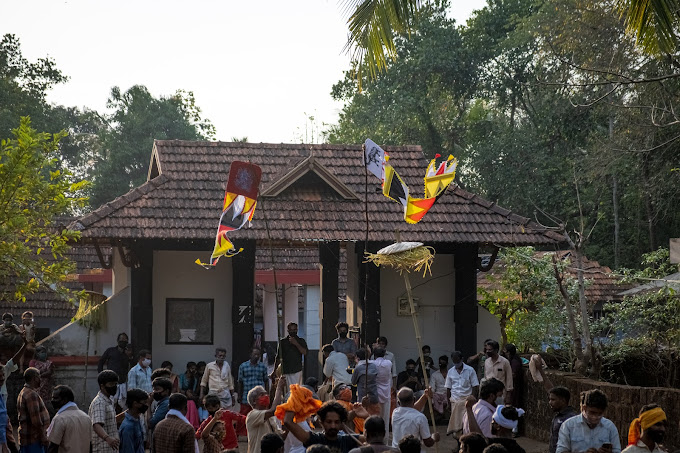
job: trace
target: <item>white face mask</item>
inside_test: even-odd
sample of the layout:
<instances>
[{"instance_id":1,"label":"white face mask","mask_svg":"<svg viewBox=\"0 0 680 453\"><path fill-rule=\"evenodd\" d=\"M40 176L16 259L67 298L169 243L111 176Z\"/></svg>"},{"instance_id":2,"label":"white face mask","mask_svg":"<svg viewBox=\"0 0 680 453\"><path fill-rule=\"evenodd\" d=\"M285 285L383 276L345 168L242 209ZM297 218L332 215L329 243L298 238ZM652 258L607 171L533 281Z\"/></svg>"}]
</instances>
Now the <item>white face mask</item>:
<instances>
[{"instance_id":1,"label":"white face mask","mask_svg":"<svg viewBox=\"0 0 680 453\"><path fill-rule=\"evenodd\" d=\"M149 367L151 363L151 360L149 359L144 359L142 362L142 366L147 367Z\"/></svg>"}]
</instances>

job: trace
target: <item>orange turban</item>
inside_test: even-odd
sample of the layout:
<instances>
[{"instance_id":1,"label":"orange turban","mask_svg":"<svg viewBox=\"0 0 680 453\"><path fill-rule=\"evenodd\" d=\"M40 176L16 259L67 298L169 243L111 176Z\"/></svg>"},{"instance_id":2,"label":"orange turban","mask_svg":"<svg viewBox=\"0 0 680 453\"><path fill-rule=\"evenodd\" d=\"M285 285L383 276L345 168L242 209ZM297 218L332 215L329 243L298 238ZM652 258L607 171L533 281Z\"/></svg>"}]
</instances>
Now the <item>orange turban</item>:
<instances>
[{"instance_id":1,"label":"orange turban","mask_svg":"<svg viewBox=\"0 0 680 453\"><path fill-rule=\"evenodd\" d=\"M630 426L628 436L628 445L636 445L640 438L641 432L658 423L667 419L665 412L661 408L657 407L648 411L644 412L637 418L633 420Z\"/></svg>"},{"instance_id":2,"label":"orange turban","mask_svg":"<svg viewBox=\"0 0 680 453\"><path fill-rule=\"evenodd\" d=\"M295 413L294 422L297 423L305 420L311 415L316 413L321 406L322 402L313 398L312 391L297 384L294 384L290 386L290 395L286 403L282 404L276 407L275 415L278 419L283 420L286 412L291 411Z\"/></svg>"}]
</instances>

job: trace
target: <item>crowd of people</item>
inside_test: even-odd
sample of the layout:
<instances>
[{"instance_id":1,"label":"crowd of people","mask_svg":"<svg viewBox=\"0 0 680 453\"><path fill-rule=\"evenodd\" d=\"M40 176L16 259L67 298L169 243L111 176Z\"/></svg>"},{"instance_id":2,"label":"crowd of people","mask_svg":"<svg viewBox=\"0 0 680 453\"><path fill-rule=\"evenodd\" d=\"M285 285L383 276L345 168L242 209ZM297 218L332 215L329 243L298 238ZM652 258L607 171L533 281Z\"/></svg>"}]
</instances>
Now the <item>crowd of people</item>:
<instances>
[{"instance_id":1,"label":"crowd of people","mask_svg":"<svg viewBox=\"0 0 680 453\"><path fill-rule=\"evenodd\" d=\"M141 350L133 356L126 333L119 334L116 345L106 350L99 360L98 392L85 412L76 406L73 390L64 384L51 388L52 366L30 366L23 371L25 384L17 396L18 444L7 416L5 379L26 346L0 368L0 452L143 453L148 450L160 453L238 452L239 435L247 439L247 453L378 453L385 452L418 453L440 441L439 433L432 432L423 410L430 400L438 413L448 417L447 433L459 440L460 453L525 453L515 439L524 411L521 407L522 363L513 345L506 345L502 355L497 341L485 340L483 351L465 360L458 350L447 356L440 356L436 367L428 346L423 347L424 361L408 360L399 374L386 337L379 337L374 344L360 348L348 335L348 324L337 323L338 338L324 347L323 382L311 377L303 382L303 361L308 350L294 323L288 324L288 335L279 340L276 354L252 347L249 358L233 374L224 348L217 348L213 362L187 362L185 372L176 375L169 360L153 370L151 351ZM605 416L608 397L598 389L582 393L579 413L570 406L571 394L565 387L554 387L541 366L535 366L547 391L547 399L555 414L551 426L549 452L621 453L618 430ZM625 453L660 453L668 420L659 405L646 405L631 424ZM424 374L428 374L431 387L423 387Z\"/></svg>"}]
</instances>

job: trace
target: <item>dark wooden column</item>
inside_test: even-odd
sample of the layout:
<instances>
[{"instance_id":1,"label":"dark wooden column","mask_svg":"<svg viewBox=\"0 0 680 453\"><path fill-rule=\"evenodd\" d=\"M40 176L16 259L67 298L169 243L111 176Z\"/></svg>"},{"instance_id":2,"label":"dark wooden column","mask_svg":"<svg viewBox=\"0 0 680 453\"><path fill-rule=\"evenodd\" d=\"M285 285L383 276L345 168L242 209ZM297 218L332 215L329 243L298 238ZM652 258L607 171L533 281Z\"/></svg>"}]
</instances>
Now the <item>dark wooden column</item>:
<instances>
[{"instance_id":1,"label":"dark wooden column","mask_svg":"<svg viewBox=\"0 0 680 453\"><path fill-rule=\"evenodd\" d=\"M254 340L254 311L255 289L255 264L256 244L255 240L234 241L235 248L243 247L243 251L231 258L222 258L232 260L232 367L232 371L237 370L239 365L249 359L250 353L249 349L252 345Z\"/></svg>"},{"instance_id":2,"label":"dark wooden column","mask_svg":"<svg viewBox=\"0 0 680 453\"><path fill-rule=\"evenodd\" d=\"M477 339L478 307L477 302L477 264L478 248L477 244L460 244L455 247L454 252L455 284L455 302L454 309L455 331L455 347L463 353L464 357L472 356L480 348L476 343Z\"/></svg>"},{"instance_id":3,"label":"dark wooden column","mask_svg":"<svg viewBox=\"0 0 680 453\"><path fill-rule=\"evenodd\" d=\"M360 282L359 287L359 306L361 314L359 318L360 325L364 332L362 332L362 340L371 345L380 334L381 313L380 292L380 268L371 263L364 263L364 247L357 244L357 256ZM369 250L373 252L377 251L379 247L369 244ZM363 300L365 290L366 296L365 307Z\"/></svg>"},{"instance_id":4,"label":"dark wooden column","mask_svg":"<svg viewBox=\"0 0 680 453\"><path fill-rule=\"evenodd\" d=\"M321 299L320 307L321 325L321 341L322 345L330 343L338 336L335 327L339 319L338 281L339 273L339 242L322 242L319 246L319 260L321 267L321 283L320 287Z\"/></svg>"},{"instance_id":5,"label":"dark wooden column","mask_svg":"<svg viewBox=\"0 0 680 453\"><path fill-rule=\"evenodd\" d=\"M132 249L130 256L135 260L135 264L131 268L131 279L130 283L131 297L130 317L131 323L130 341L134 349L135 354L142 349L152 349L153 309L152 293L153 279L153 250L149 247L141 247ZM165 326L157 326L160 330Z\"/></svg>"}]
</instances>

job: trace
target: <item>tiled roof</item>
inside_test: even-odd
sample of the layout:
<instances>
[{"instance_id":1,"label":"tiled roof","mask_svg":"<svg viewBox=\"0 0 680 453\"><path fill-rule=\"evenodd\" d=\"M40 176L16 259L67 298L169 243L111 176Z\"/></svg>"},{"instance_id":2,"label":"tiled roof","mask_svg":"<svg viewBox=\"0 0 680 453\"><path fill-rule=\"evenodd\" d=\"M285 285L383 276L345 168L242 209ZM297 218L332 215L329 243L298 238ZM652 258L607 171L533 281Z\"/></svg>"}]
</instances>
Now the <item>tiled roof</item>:
<instances>
[{"instance_id":1,"label":"tiled roof","mask_svg":"<svg viewBox=\"0 0 680 453\"><path fill-rule=\"evenodd\" d=\"M262 168L261 193L313 154L315 164L323 165L361 200L365 198L365 175L361 146L329 145L226 143L216 142L155 141L154 157L158 159L161 175L151 172L151 180L76 221L71 227L82 230L83 239L166 239L211 240L215 234L230 165L233 160L251 161ZM425 242L478 243L488 242L506 245L553 245L562 241L558 234L548 231L533 221L515 214L458 187L450 188L419 224L409 225L404 222L402 207L381 194L379 181L369 174L368 187L369 241L394 241L395 231L400 231L402 240L417 240ZM323 180L318 174L308 173L275 197L260 197L251 228L245 228L231 234L230 238L266 239L265 214L268 220L272 239L279 241L363 241L365 233L364 203L329 193L328 186L314 192L313 186ZM392 164L415 194L422 193L423 179L427 163L419 146L385 147L390 154Z\"/></svg>"},{"instance_id":2,"label":"tiled roof","mask_svg":"<svg viewBox=\"0 0 680 453\"><path fill-rule=\"evenodd\" d=\"M26 302L16 301L2 301L2 311L12 313L17 324L23 311L32 311L35 317L72 318L78 309L69 302L62 299L59 294L49 288L42 288L35 293L26 295ZM85 274L95 269L100 269L101 265L94 247L89 245L74 245L65 255L76 263L76 274ZM63 286L76 291L84 289L84 284L77 281L66 281ZM10 284L4 287L0 287L0 291L11 294L15 291ZM106 256L110 255L111 251L110 247L102 247L102 253Z\"/></svg>"},{"instance_id":3,"label":"tiled roof","mask_svg":"<svg viewBox=\"0 0 680 453\"><path fill-rule=\"evenodd\" d=\"M598 261L588 259L583 257L584 278L588 281L585 292L587 300L592 303L622 300L621 292L631 287L633 285L621 283L619 278L615 276L610 268L606 266L600 265ZM490 272L478 272L477 284L479 288L485 289L489 291L500 288L499 280L505 267L502 260L497 260ZM569 264L566 269L566 273L572 278L577 279L578 273L571 251L562 250L555 252L535 252L535 257L540 258L548 254L557 253L560 260L567 260Z\"/></svg>"}]
</instances>

